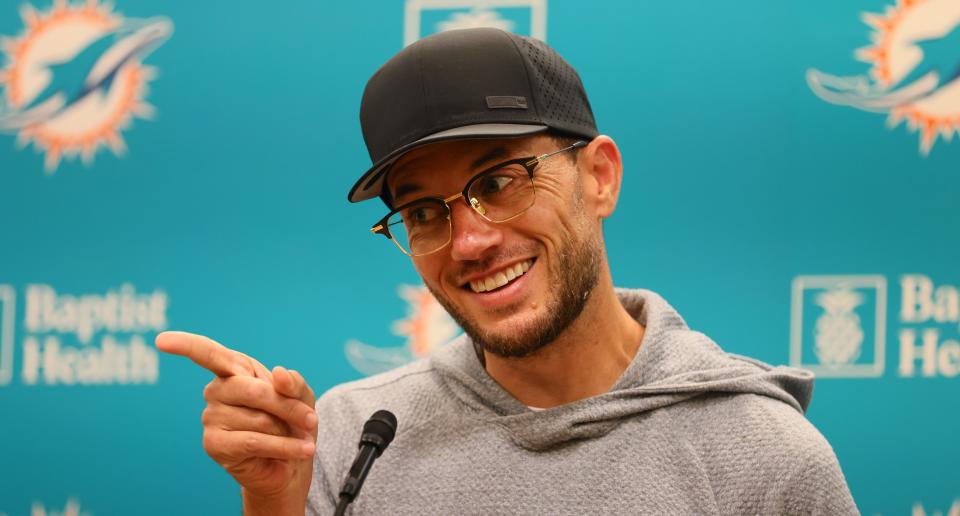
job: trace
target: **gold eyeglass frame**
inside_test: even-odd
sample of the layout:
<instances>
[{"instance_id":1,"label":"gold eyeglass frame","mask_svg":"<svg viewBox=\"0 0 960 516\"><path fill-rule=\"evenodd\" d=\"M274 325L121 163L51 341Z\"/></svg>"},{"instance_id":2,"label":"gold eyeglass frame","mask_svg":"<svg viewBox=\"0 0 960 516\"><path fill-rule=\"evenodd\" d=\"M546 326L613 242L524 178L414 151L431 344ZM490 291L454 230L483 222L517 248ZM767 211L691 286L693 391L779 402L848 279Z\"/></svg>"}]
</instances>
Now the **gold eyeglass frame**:
<instances>
[{"instance_id":1,"label":"gold eyeglass frame","mask_svg":"<svg viewBox=\"0 0 960 516\"><path fill-rule=\"evenodd\" d=\"M494 223L503 223L516 219L532 207L536 200L536 190L533 180L533 174L536 166L551 157L561 153L586 146L588 142L579 140L567 147L548 153L537 156L512 159L489 167L472 176L466 183L462 191L446 198L432 197L424 197L413 200L393 209L373 225L370 230L372 234L380 234L391 240L401 252L410 257L426 256L437 252L446 247L452 240L452 210L449 203L461 197L467 205L487 221ZM533 196L529 205L510 217L500 220L495 220L488 217L484 208L475 197L468 199L468 192L475 182L485 176L502 168L517 163L525 168L533 190ZM430 252L418 253L408 252L396 239L389 229L388 220L395 214L410 206L426 201L442 204L445 208L448 225L448 237L445 243Z\"/></svg>"}]
</instances>

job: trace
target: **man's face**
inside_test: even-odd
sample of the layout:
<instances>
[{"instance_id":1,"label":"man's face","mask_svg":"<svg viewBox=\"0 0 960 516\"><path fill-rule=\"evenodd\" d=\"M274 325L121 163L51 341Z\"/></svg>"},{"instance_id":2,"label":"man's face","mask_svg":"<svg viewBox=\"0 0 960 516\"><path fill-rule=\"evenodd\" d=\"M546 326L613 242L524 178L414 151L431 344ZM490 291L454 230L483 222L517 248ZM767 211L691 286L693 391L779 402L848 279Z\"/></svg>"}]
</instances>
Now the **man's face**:
<instances>
[{"instance_id":1,"label":"man's face","mask_svg":"<svg viewBox=\"0 0 960 516\"><path fill-rule=\"evenodd\" d=\"M505 357L525 357L551 342L579 316L597 282L602 251L598 221L586 212L582 198L580 172L572 161L573 153L565 153L550 158L536 167L534 174L536 202L518 218L502 223L493 223L483 218L460 198L451 201L452 239L446 247L432 254L413 258L414 265L431 292L474 341L487 351ZM411 151L395 164L386 180L396 206L425 196L445 198L461 191L468 180L476 173L506 160L543 154L561 148L551 137L538 136L523 139L481 140L436 143ZM491 282L510 280L504 285L493 288Z\"/></svg>"}]
</instances>

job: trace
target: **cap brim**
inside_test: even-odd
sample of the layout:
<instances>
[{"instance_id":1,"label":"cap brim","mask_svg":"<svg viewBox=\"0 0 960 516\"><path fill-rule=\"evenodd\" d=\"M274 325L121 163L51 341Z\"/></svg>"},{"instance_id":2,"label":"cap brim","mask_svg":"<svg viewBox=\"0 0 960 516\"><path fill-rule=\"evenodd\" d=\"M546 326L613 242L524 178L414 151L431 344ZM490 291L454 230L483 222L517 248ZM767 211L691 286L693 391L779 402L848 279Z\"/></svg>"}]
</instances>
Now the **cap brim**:
<instances>
[{"instance_id":1,"label":"cap brim","mask_svg":"<svg viewBox=\"0 0 960 516\"><path fill-rule=\"evenodd\" d=\"M385 174L391 164L407 152L423 145L443 141L486 138L515 137L537 134L546 131L549 127L542 125L495 123L469 125L453 128L435 133L410 143L399 148L377 162L357 181L348 194L348 201L353 202L358 202L376 197L380 195Z\"/></svg>"}]
</instances>

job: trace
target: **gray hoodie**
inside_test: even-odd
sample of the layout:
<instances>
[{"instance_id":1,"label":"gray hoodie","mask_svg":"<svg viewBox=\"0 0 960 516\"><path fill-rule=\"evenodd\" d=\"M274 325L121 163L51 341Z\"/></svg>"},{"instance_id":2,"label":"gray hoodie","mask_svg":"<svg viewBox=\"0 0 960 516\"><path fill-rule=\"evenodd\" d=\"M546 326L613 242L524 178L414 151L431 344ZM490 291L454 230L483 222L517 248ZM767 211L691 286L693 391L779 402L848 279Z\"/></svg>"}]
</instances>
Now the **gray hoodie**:
<instances>
[{"instance_id":1,"label":"gray hoodie","mask_svg":"<svg viewBox=\"0 0 960 516\"><path fill-rule=\"evenodd\" d=\"M313 480L308 499L308 514L332 515L340 485L355 456L362 424L376 409L390 409L399 420L397 437L375 464L352 508L353 514L831 514L858 514L831 446L802 415L810 401L814 377L807 371L769 365L726 353L705 335L690 330L675 310L656 294L646 290L617 290L621 302L646 329L638 354L608 393L542 411L532 411L506 392L486 373L469 338L462 336L428 358L377 376L337 386L316 402L320 421Z\"/></svg>"}]
</instances>

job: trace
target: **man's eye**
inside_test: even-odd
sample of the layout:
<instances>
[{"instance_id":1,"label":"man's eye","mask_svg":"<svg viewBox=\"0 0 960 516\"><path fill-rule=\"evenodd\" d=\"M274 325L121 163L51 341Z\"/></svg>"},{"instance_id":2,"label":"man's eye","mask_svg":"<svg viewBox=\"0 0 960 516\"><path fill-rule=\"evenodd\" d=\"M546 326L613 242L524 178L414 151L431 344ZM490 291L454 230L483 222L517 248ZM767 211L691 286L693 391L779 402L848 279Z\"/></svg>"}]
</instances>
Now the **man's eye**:
<instances>
[{"instance_id":1,"label":"man's eye","mask_svg":"<svg viewBox=\"0 0 960 516\"><path fill-rule=\"evenodd\" d=\"M497 175L485 178L481 182L478 193L482 196L487 196L496 194L509 187L510 183L514 181L515 177L506 175Z\"/></svg>"},{"instance_id":2,"label":"man's eye","mask_svg":"<svg viewBox=\"0 0 960 516\"><path fill-rule=\"evenodd\" d=\"M428 223L435 219L438 215L438 209L435 207L425 206L421 207L412 208L404 218L408 224L423 224Z\"/></svg>"}]
</instances>

